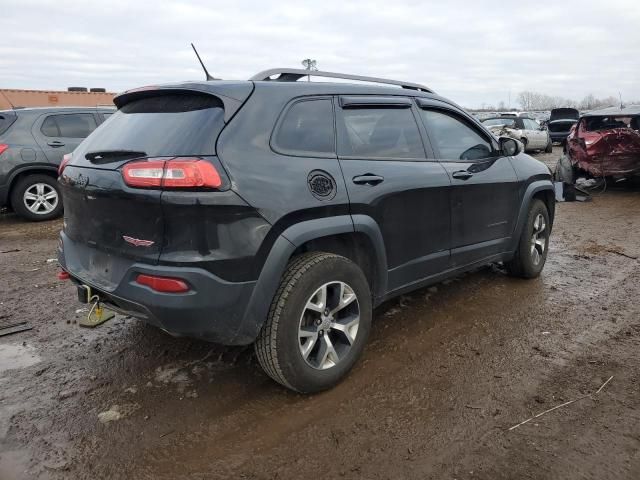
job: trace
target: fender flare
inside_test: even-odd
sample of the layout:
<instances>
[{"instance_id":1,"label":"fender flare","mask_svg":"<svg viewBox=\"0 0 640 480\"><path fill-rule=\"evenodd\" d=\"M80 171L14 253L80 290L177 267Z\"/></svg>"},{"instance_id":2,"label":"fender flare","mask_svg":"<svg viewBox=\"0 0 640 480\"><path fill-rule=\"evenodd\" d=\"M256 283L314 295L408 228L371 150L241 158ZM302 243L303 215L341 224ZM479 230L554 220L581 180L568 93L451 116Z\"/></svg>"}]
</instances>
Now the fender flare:
<instances>
[{"instance_id":1,"label":"fender flare","mask_svg":"<svg viewBox=\"0 0 640 480\"><path fill-rule=\"evenodd\" d=\"M270 306L291 257L298 247L309 241L338 234L360 232L368 236L375 250L376 260L377 289L373 292L374 300L382 297L386 289L387 281L386 255L380 229L372 218L365 215L357 215L352 218L349 214L340 216L319 218L305 221L292 225L281 233L275 241L263 266L250 298L242 320L233 341L234 344L248 344L254 341L267 318Z\"/></svg>"},{"instance_id":2,"label":"fender flare","mask_svg":"<svg viewBox=\"0 0 640 480\"><path fill-rule=\"evenodd\" d=\"M516 224L512 238L511 246L510 250L515 252L517 249L523 227L534 195L541 191L550 191L555 196L554 186L550 180L538 180L529 184L525 191L521 202Z\"/></svg>"},{"instance_id":3,"label":"fender flare","mask_svg":"<svg viewBox=\"0 0 640 480\"><path fill-rule=\"evenodd\" d=\"M57 165L47 164L30 164L28 165L22 165L17 168L10 173L8 180L7 185L11 185L15 181L16 177L26 172L33 171L36 173L35 171L49 171L53 173L57 173L58 167Z\"/></svg>"}]
</instances>

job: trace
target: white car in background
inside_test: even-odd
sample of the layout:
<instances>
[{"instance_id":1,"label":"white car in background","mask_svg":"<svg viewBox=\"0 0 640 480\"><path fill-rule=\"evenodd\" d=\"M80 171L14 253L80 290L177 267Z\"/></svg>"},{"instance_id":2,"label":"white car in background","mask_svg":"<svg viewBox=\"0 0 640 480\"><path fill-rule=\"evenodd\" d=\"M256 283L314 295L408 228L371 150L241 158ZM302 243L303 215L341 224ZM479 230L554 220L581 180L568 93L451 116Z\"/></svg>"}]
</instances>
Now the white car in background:
<instances>
[{"instance_id":1,"label":"white car in background","mask_svg":"<svg viewBox=\"0 0 640 480\"><path fill-rule=\"evenodd\" d=\"M498 117L487 118L480 121L497 136L508 136L519 140L523 143L525 151L530 151L543 150L547 153L552 153L552 142L548 131L541 126L536 120L521 116L502 115Z\"/></svg>"}]
</instances>

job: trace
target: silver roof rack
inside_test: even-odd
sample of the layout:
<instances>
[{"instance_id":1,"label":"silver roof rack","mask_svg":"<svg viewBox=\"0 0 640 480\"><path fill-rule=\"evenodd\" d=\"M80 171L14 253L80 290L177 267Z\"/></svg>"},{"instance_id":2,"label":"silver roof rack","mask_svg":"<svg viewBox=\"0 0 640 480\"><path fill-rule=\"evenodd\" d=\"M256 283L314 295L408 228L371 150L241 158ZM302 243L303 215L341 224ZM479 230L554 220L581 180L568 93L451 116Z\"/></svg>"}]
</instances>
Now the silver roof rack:
<instances>
[{"instance_id":1,"label":"silver roof rack","mask_svg":"<svg viewBox=\"0 0 640 480\"><path fill-rule=\"evenodd\" d=\"M249 79L253 81L271 81L292 82L307 76L315 76L360 81L399 86L403 88L432 93L434 91L423 85L408 82L372 77L323 71L313 71L300 69L284 68L275 68L260 72ZM279 76L274 79L270 78L275 75Z\"/></svg>"}]
</instances>

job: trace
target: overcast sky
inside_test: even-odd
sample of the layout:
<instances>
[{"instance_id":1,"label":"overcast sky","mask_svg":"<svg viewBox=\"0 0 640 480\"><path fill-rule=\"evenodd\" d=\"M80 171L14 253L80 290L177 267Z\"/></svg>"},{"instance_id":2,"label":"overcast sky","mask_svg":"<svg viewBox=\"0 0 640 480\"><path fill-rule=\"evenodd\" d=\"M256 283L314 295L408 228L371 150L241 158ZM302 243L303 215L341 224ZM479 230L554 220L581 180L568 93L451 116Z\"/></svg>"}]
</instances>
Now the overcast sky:
<instances>
[{"instance_id":1,"label":"overcast sky","mask_svg":"<svg viewBox=\"0 0 640 480\"><path fill-rule=\"evenodd\" d=\"M204 78L189 44L194 41L212 75L226 79L247 79L256 72L273 67L300 67L300 60L310 57L317 60L320 69L392 78L423 83L464 106L473 107L507 101L510 93L513 106L518 92L526 89L578 99L591 92L599 97L622 94L623 99L640 99L640 0L517 0L363 1L351 0L281 1L259 0L242 1L224 0L168 2L140 0L72 1L1 0L2 32L0 36L0 88L64 89L69 86L105 87L113 91L162 82Z\"/></svg>"}]
</instances>

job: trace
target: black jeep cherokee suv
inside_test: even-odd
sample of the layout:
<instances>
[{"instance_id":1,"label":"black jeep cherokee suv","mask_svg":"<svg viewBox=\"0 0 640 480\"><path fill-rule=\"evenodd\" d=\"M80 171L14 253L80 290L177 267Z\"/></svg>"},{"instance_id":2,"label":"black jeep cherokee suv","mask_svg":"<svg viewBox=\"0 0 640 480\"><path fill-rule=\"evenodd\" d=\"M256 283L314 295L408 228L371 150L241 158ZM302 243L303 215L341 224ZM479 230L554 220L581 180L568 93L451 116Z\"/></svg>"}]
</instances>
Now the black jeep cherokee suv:
<instances>
[{"instance_id":1,"label":"black jeep cherokee suv","mask_svg":"<svg viewBox=\"0 0 640 480\"><path fill-rule=\"evenodd\" d=\"M36 221L52 219L61 215L63 206L60 197L58 184L56 180L58 168L65 154L72 152L87 136L111 114L115 112L115 108L67 107L49 107L45 108L23 108L0 111L0 207L9 206L18 214L27 219Z\"/></svg>"},{"instance_id":2,"label":"black jeep cherokee suv","mask_svg":"<svg viewBox=\"0 0 640 480\"><path fill-rule=\"evenodd\" d=\"M246 81L208 81L148 87L125 92L114 99L119 110L78 147L60 175L66 214L59 249L60 265L78 285L84 301L98 299L112 309L140 318L173 334L197 337L225 344L254 344L258 360L268 375L285 386L304 393L332 387L349 371L363 351L370 330L373 308L385 300L490 262L504 262L510 273L527 278L538 276L545 262L555 206L550 171L542 163L522 153L515 139L496 139L466 111L419 85L344 75L348 79L391 83L395 87L340 83L295 82L309 72L295 70L271 70ZM314 72L325 77L339 74Z\"/></svg>"}]
</instances>

